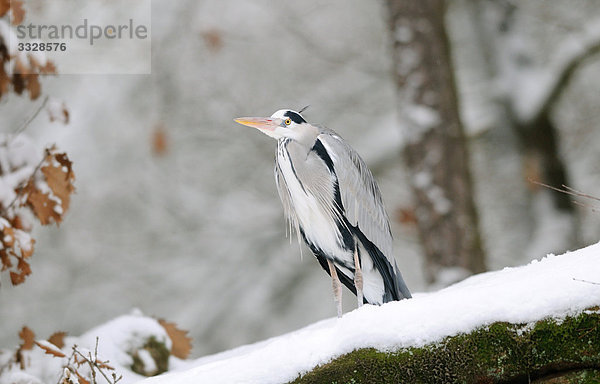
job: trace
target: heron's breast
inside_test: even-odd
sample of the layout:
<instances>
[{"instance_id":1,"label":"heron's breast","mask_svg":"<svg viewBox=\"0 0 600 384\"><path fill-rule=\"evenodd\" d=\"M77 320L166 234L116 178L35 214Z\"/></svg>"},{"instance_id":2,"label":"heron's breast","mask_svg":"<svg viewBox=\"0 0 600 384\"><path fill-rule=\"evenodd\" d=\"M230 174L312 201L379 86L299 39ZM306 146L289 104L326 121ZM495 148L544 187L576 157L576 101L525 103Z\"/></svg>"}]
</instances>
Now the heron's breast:
<instances>
[{"instance_id":1,"label":"heron's breast","mask_svg":"<svg viewBox=\"0 0 600 384\"><path fill-rule=\"evenodd\" d=\"M343 245L343 238L340 232L336 218L336 213L330 202L333 192L328 190L333 188L334 178L330 175L325 178L306 174L306 169L297 169L285 154L278 157L279 165L287 187L293 209L298 223L304 232L306 240L332 258L352 266L353 255Z\"/></svg>"}]
</instances>

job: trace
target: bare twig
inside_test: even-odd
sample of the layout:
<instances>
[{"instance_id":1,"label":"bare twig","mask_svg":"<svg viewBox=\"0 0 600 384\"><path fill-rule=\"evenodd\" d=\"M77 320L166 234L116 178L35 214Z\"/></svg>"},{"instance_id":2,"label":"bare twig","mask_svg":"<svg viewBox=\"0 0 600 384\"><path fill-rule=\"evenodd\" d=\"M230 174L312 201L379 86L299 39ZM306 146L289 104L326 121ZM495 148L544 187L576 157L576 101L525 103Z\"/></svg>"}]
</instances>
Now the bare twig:
<instances>
[{"instance_id":1,"label":"bare twig","mask_svg":"<svg viewBox=\"0 0 600 384\"><path fill-rule=\"evenodd\" d=\"M570 187L563 184L562 186L565 190L569 190L570 191L574 194L578 196L587 198L592 199L598 201L600 201L600 198L590 195L583 193Z\"/></svg>"},{"instance_id":2,"label":"bare twig","mask_svg":"<svg viewBox=\"0 0 600 384\"><path fill-rule=\"evenodd\" d=\"M591 211L597 213L595 212L600 212L600 208L599 208L595 206L591 206L587 204L582 203L577 201L573 201L574 204L582 207L585 208L591 209Z\"/></svg>"},{"instance_id":3,"label":"bare twig","mask_svg":"<svg viewBox=\"0 0 600 384\"><path fill-rule=\"evenodd\" d=\"M590 199L596 201L600 201L600 198L581 192L571 187L564 185L564 184L559 188L528 178L528 181L534 184L553 190L557 192L564 193L572 196L585 198ZM595 212L597 211L597 207L587 205L577 201L573 200L573 203L587 208L591 208Z\"/></svg>"},{"instance_id":4,"label":"bare twig","mask_svg":"<svg viewBox=\"0 0 600 384\"><path fill-rule=\"evenodd\" d=\"M574 278L572 279L575 281L591 284L596 285L600 285L600 283L591 281L585 280Z\"/></svg>"},{"instance_id":5,"label":"bare twig","mask_svg":"<svg viewBox=\"0 0 600 384\"><path fill-rule=\"evenodd\" d=\"M89 365L91 372L92 378L92 384L97 384L96 375L96 370L100 373L109 384L116 384L120 379L121 381L122 376L117 377L113 372L113 380L111 380L106 374L103 369L107 367L108 361L99 361L97 353L98 353L98 346L99 338L97 337L94 351L94 355L93 357L91 351L87 353L90 356L86 356L78 350L76 345L73 346L73 352L83 358L85 362ZM113 369L109 367L108 369Z\"/></svg>"},{"instance_id":6,"label":"bare twig","mask_svg":"<svg viewBox=\"0 0 600 384\"><path fill-rule=\"evenodd\" d=\"M64 368L69 369L70 365L71 365L71 361L74 357L75 355L75 351L73 351L69 357L65 366L64 367ZM64 376L65 370L63 369L59 378L57 384L61 384ZM74 348L76 347L75 345Z\"/></svg>"},{"instance_id":7,"label":"bare twig","mask_svg":"<svg viewBox=\"0 0 600 384\"><path fill-rule=\"evenodd\" d=\"M50 97L46 96L43 101L37 109L20 127L14 132L13 137L17 136L25 130L34 119L35 119L46 104L49 98Z\"/></svg>"}]
</instances>

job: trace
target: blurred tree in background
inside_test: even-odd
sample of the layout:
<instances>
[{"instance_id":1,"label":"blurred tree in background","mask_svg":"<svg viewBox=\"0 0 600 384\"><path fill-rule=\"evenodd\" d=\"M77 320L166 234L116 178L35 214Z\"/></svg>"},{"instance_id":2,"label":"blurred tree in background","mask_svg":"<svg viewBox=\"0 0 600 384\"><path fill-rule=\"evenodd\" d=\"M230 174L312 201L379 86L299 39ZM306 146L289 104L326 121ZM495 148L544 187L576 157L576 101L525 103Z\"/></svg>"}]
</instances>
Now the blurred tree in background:
<instances>
[{"instance_id":1,"label":"blurred tree in background","mask_svg":"<svg viewBox=\"0 0 600 384\"><path fill-rule=\"evenodd\" d=\"M415 200L416 221L425 258L426 277L429 283L437 283L444 268L455 267L449 280L440 283L447 284L474 273L485 272L485 259L480 236L472 184L467 141L459 113L457 93L449 44L445 28L445 2L441 0L414 1L392 0L388 2L390 13L390 28L393 41L394 72L398 89L399 99L398 104L402 122L401 126L406 140L404 155Z\"/></svg>"}]
</instances>

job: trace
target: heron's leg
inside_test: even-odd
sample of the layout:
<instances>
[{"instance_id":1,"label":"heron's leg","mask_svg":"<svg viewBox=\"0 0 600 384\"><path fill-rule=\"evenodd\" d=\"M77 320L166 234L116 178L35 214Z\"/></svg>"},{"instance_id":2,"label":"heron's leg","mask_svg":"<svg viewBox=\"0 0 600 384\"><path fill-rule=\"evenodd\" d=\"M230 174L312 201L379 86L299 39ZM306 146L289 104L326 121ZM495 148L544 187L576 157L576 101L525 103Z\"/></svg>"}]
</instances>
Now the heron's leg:
<instances>
[{"instance_id":1,"label":"heron's leg","mask_svg":"<svg viewBox=\"0 0 600 384\"><path fill-rule=\"evenodd\" d=\"M363 275L360 263L357 247L355 245L354 256L355 269L354 278L354 283L356 288L356 292L358 303L358 307L361 307L363 304Z\"/></svg>"},{"instance_id":2,"label":"heron's leg","mask_svg":"<svg viewBox=\"0 0 600 384\"><path fill-rule=\"evenodd\" d=\"M332 284L334 297L334 301L336 305L338 318L342 318L342 288L341 283L338 277L335 265L332 261L328 259L328 264L330 272L332 279Z\"/></svg>"}]
</instances>

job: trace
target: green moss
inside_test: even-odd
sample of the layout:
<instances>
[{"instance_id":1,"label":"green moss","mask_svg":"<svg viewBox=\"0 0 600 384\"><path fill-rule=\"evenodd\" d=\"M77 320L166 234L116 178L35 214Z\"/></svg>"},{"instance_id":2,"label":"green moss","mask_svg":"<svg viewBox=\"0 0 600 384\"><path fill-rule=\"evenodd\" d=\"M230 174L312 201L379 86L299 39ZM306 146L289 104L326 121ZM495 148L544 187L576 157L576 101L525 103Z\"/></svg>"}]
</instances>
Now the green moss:
<instances>
[{"instance_id":1,"label":"green moss","mask_svg":"<svg viewBox=\"0 0 600 384\"><path fill-rule=\"evenodd\" d=\"M598 377L592 368L600 368L600 314L588 312L559 321L552 319L542 320L527 328L524 324L495 323L487 327L478 329L470 333L447 338L441 342L420 348L410 348L391 353L386 353L371 349L360 349L340 357L296 379L293 383L334 383L338 384L355 383L460 383L526 382L555 373L580 370L591 377Z\"/></svg>"},{"instance_id":2,"label":"green moss","mask_svg":"<svg viewBox=\"0 0 600 384\"><path fill-rule=\"evenodd\" d=\"M600 370L578 370L580 371L568 372L563 375L546 377L538 380L533 381L532 384L596 384L600 383Z\"/></svg>"},{"instance_id":3,"label":"green moss","mask_svg":"<svg viewBox=\"0 0 600 384\"><path fill-rule=\"evenodd\" d=\"M137 350L132 352L131 355L133 359L133 363L131 367L132 371L144 376L154 376L166 372L168 369L168 363L170 352L164 342L160 342L153 336L151 336L140 350L147 350L156 364L156 369L150 371L145 365L142 359L140 358Z\"/></svg>"}]
</instances>

